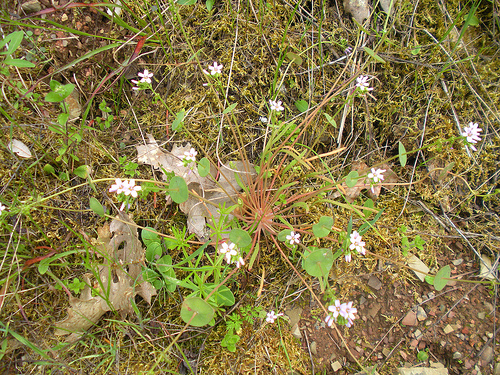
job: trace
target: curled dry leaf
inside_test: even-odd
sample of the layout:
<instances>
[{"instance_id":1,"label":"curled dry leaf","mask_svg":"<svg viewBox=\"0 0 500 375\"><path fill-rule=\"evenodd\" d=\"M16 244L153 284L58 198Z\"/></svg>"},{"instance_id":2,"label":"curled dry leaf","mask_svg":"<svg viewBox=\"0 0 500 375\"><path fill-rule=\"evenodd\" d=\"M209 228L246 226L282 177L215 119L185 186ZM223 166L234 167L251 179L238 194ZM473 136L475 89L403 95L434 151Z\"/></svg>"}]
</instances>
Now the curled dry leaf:
<instances>
[{"instance_id":1,"label":"curled dry leaf","mask_svg":"<svg viewBox=\"0 0 500 375\"><path fill-rule=\"evenodd\" d=\"M370 15L370 8L367 0L344 0L344 5L345 11L351 14L359 24L363 24L365 19L369 19Z\"/></svg>"},{"instance_id":2,"label":"curled dry leaf","mask_svg":"<svg viewBox=\"0 0 500 375\"><path fill-rule=\"evenodd\" d=\"M121 213L110 224L106 224L98 230L98 238L93 243L96 254L104 259L104 263L98 266L98 280L90 281L93 275L88 274L83 277L86 285L81 294L80 298L71 297L67 317L56 324L55 335L69 335L66 341L73 342L77 340L79 336L97 322L105 312L112 310L119 312L123 318L133 312L131 301L137 294L151 304L151 297L157 293L154 287L142 278L142 265L144 257L144 250L139 240L137 230L131 218L125 214Z\"/></svg>"},{"instance_id":3,"label":"curled dry leaf","mask_svg":"<svg viewBox=\"0 0 500 375\"><path fill-rule=\"evenodd\" d=\"M31 158L32 156L30 149L22 142L16 139L12 139L12 141L8 143L7 148L14 153L23 158Z\"/></svg>"},{"instance_id":4,"label":"curled dry leaf","mask_svg":"<svg viewBox=\"0 0 500 375\"><path fill-rule=\"evenodd\" d=\"M187 223L189 232L194 234L201 240L207 240L212 234L207 226L220 218L219 207L225 204L227 208L237 203L237 194L243 189L237 184L237 175L241 182L245 184L252 180L256 174L254 166L238 161L227 163L220 167L220 178L216 182L212 176L217 175L215 167L211 165L211 173L205 177L200 176L196 167L192 169L182 164L182 155L192 147L189 143L185 147L173 146L171 152L162 151L153 136L148 135L149 142L145 145L137 145L138 161L152 166L156 169L162 171L164 180L170 179L165 173L173 173L177 176L184 178L190 192L189 199L178 207L188 216Z\"/></svg>"}]
</instances>

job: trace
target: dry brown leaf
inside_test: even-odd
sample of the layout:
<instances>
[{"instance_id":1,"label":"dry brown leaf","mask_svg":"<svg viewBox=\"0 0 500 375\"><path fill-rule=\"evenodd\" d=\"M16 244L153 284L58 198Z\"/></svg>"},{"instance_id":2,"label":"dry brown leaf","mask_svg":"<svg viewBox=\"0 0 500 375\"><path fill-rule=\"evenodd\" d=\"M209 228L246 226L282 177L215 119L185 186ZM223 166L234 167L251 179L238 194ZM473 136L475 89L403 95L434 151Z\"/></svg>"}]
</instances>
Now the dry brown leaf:
<instances>
[{"instance_id":1,"label":"dry brown leaf","mask_svg":"<svg viewBox=\"0 0 500 375\"><path fill-rule=\"evenodd\" d=\"M103 227L98 229L98 238L94 242L95 252L104 259L104 263L98 267L99 281L91 282L89 277L93 275L85 275L83 278L87 285L82 292L80 298L71 297L67 317L56 324L55 335L62 335L71 334L65 341L74 342L84 332L97 322L106 311L115 310L123 317L132 313L131 298L138 294L150 304L151 297L156 294L154 287L142 278L142 264L144 257L144 250L138 238L137 230L134 223L128 215L121 213L110 224L106 223ZM99 292L97 296L92 296L91 284Z\"/></svg>"},{"instance_id":2,"label":"dry brown leaf","mask_svg":"<svg viewBox=\"0 0 500 375\"><path fill-rule=\"evenodd\" d=\"M152 136L148 135L148 144L136 146L138 154L138 161L152 166L156 169L164 172L163 179L167 179L165 173L171 173L184 178L191 193L187 201L179 205L181 211L188 215L187 224L189 232L194 234L203 241L211 237L211 232L207 225L216 222L220 218L219 207L224 204L229 207L236 203L238 194L242 189L237 183L237 174L242 183L247 183L253 179L256 174L252 163L245 167L245 163L238 161L227 163L220 168L221 176L217 182L211 177L216 175L215 167L211 166L212 172L208 177L201 177L196 168L192 169L183 166L181 160L184 152L189 151L191 147L189 143L183 147L174 146L171 152L162 151ZM172 201L167 201L168 205Z\"/></svg>"},{"instance_id":3,"label":"dry brown leaf","mask_svg":"<svg viewBox=\"0 0 500 375\"><path fill-rule=\"evenodd\" d=\"M352 14L352 15L359 24L363 24L364 20L370 18L370 8L367 0L344 0L344 5L345 11Z\"/></svg>"}]
</instances>

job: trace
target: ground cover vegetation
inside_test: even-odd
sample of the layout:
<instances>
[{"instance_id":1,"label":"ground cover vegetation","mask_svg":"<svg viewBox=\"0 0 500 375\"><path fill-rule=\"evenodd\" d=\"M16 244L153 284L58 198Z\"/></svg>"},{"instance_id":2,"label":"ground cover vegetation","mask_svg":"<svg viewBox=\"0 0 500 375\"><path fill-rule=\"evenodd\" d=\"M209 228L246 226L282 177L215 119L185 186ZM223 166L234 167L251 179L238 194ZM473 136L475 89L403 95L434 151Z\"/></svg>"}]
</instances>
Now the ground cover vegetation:
<instances>
[{"instance_id":1,"label":"ground cover vegetation","mask_svg":"<svg viewBox=\"0 0 500 375\"><path fill-rule=\"evenodd\" d=\"M152 373L267 374L352 373L376 366L379 373L392 373L397 366L440 361L453 373L492 372L495 360L499 220L498 213L499 4L489 1L384 1L359 8L333 1L258 2L129 0L103 3L31 2L2 3L0 51L1 115L0 270L0 356L5 373ZM458 314L463 340L455 344L441 324ZM438 318L425 321L424 332L414 333L410 314L421 309ZM466 303L489 298L492 308L479 321ZM290 311L304 311L295 323ZM393 339L398 326L401 340Z\"/></svg>"}]
</instances>

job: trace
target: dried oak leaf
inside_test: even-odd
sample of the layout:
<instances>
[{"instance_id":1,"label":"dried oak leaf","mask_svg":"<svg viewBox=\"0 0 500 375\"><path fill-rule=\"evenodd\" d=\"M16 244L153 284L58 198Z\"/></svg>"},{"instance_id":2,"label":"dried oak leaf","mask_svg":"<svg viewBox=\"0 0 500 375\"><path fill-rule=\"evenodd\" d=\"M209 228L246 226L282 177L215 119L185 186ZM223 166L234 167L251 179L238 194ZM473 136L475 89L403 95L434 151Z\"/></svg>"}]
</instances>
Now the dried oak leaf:
<instances>
[{"instance_id":1,"label":"dried oak leaf","mask_svg":"<svg viewBox=\"0 0 500 375\"><path fill-rule=\"evenodd\" d=\"M217 182L211 176L217 175L215 167L211 166L211 173L205 177L201 177L196 168L191 169L183 166L181 159L185 152L191 149L189 142L185 147L173 146L171 153L163 151L152 136L148 134L148 143L144 145L136 145L139 163L147 164L164 173L163 178L167 181L168 177L165 173L172 173L185 179L190 194L188 200L179 206L182 212L188 215L187 222L189 232L194 234L202 241L207 240L211 235L211 231L207 226L220 218L219 207L224 204L228 207L236 203L238 194L242 189L237 182L237 175L242 183L248 183L256 175L254 167L250 163L246 164L240 161L229 162L220 167L221 176ZM167 204L172 203L167 200Z\"/></svg>"},{"instance_id":2,"label":"dried oak leaf","mask_svg":"<svg viewBox=\"0 0 500 375\"><path fill-rule=\"evenodd\" d=\"M112 222L98 229L98 238L94 242L95 252L104 259L104 263L98 266L98 279L91 283L90 274L83 276L86 285L81 294L80 298L70 297L70 306L67 317L56 324L55 335L69 335L65 341L74 342L88 329L99 320L104 313L111 310L117 311L124 317L132 313L131 298L138 294L150 304L152 296L156 294L154 287L142 279L141 265L143 261L144 251L138 237L137 229L129 216L121 212ZM91 286L97 294L93 296Z\"/></svg>"}]
</instances>

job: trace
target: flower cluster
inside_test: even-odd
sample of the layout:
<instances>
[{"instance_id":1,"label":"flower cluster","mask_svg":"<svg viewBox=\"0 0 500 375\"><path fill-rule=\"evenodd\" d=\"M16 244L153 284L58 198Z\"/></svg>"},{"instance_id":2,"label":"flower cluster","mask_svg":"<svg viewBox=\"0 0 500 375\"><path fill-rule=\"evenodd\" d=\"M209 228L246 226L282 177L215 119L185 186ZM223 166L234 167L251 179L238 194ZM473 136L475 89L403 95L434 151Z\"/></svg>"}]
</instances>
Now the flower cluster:
<instances>
[{"instance_id":1,"label":"flower cluster","mask_svg":"<svg viewBox=\"0 0 500 375\"><path fill-rule=\"evenodd\" d=\"M300 243L300 234L293 231L291 231L290 235L288 235L286 236L286 240L289 241L290 245L292 245Z\"/></svg>"},{"instance_id":2,"label":"flower cluster","mask_svg":"<svg viewBox=\"0 0 500 375\"><path fill-rule=\"evenodd\" d=\"M387 171L383 169L377 169L371 168L371 171L367 176L370 181L370 184L372 193L374 193L374 186L384 180L384 176L383 173Z\"/></svg>"},{"instance_id":3,"label":"flower cluster","mask_svg":"<svg viewBox=\"0 0 500 375\"><path fill-rule=\"evenodd\" d=\"M218 65L217 62L214 62L213 65L209 66L208 68L210 71L209 73L207 70L203 70L203 71L205 74L214 76L218 74L221 74L222 72L223 65L222 64Z\"/></svg>"},{"instance_id":4,"label":"flower cluster","mask_svg":"<svg viewBox=\"0 0 500 375\"><path fill-rule=\"evenodd\" d=\"M358 76L356 80L356 87L362 95L363 94L373 90L373 88L369 87L369 85L368 81L369 77L367 76Z\"/></svg>"},{"instance_id":5,"label":"flower cluster","mask_svg":"<svg viewBox=\"0 0 500 375\"><path fill-rule=\"evenodd\" d=\"M352 251L356 250L358 254L365 255L366 251L365 247L365 243L366 242L362 241L362 237L357 231L353 231L350 235L349 241L350 241L349 247L347 251L345 253L345 261L349 263L352 259Z\"/></svg>"},{"instance_id":6,"label":"flower cluster","mask_svg":"<svg viewBox=\"0 0 500 375\"><path fill-rule=\"evenodd\" d=\"M282 105L282 101L279 101L269 100L270 107L271 111L276 111L280 112L284 110L284 108Z\"/></svg>"},{"instance_id":7,"label":"flower cluster","mask_svg":"<svg viewBox=\"0 0 500 375\"><path fill-rule=\"evenodd\" d=\"M152 81L151 78L153 77L153 73L150 73L146 68L143 73L139 72L138 76L142 78L139 81L135 80L131 80L131 82L135 85L137 85L132 88L134 90L138 90L142 89L147 88L151 85Z\"/></svg>"},{"instance_id":8,"label":"flower cluster","mask_svg":"<svg viewBox=\"0 0 500 375\"><path fill-rule=\"evenodd\" d=\"M329 305L328 309L331 313L326 316L325 320L326 324L331 327L334 321L342 325L346 325L347 327L351 327L356 316L357 310L355 307L352 307L353 303L352 301L347 303L343 303L341 304L339 300L335 300L334 305Z\"/></svg>"},{"instance_id":9,"label":"flower cluster","mask_svg":"<svg viewBox=\"0 0 500 375\"><path fill-rule=\"evenodd\" d=\"M118 178L116 179L115 180L115 184L110 187L109 192L115 192L118 194L124 193L125 197L129 195L135 198L139 197L137 192L141 190L141 187L136 185L134 179L121 181L123 180Z\"/></svg>"},{"instance_id":10,"label":"flower cluster","mask_svg":"<svg viewBox=\"0 0 500 375\"><path fill-rule=\"evenodd\" d=\"M280 313L276 314L272 309L271 311L267 313L266 322L270 323L274 323L274 322L278 317L283 316L283 313Z\"/></svg>"},{"instance_id":11,"label":"flower cluster","mask_svg":"<svg viewBox=\"0 0 500 375\"><path fill-rule=\"evenodd\" d=\"M244 259L240 256L239 256L238 252L235 248L235 244L231 243L223 242L219 250L219 253L224 255L227 263L230 264L235 264L237 268L239 268L244 265L245 265Z\"/></svg>"},{"instance_id":12,"label":"flower cluster","mask_svg":"<svg viewBox=\"0 0 500 375\"><path fill-rule=\"evenodd\" d=\"M482 130L477 123L470 122L467 127L465 127L461 135L465 137L470 147L473 151L477 151L476 147L473 145L475 144L481 140L480 134Z\"/></svg>"}]
</instances>

